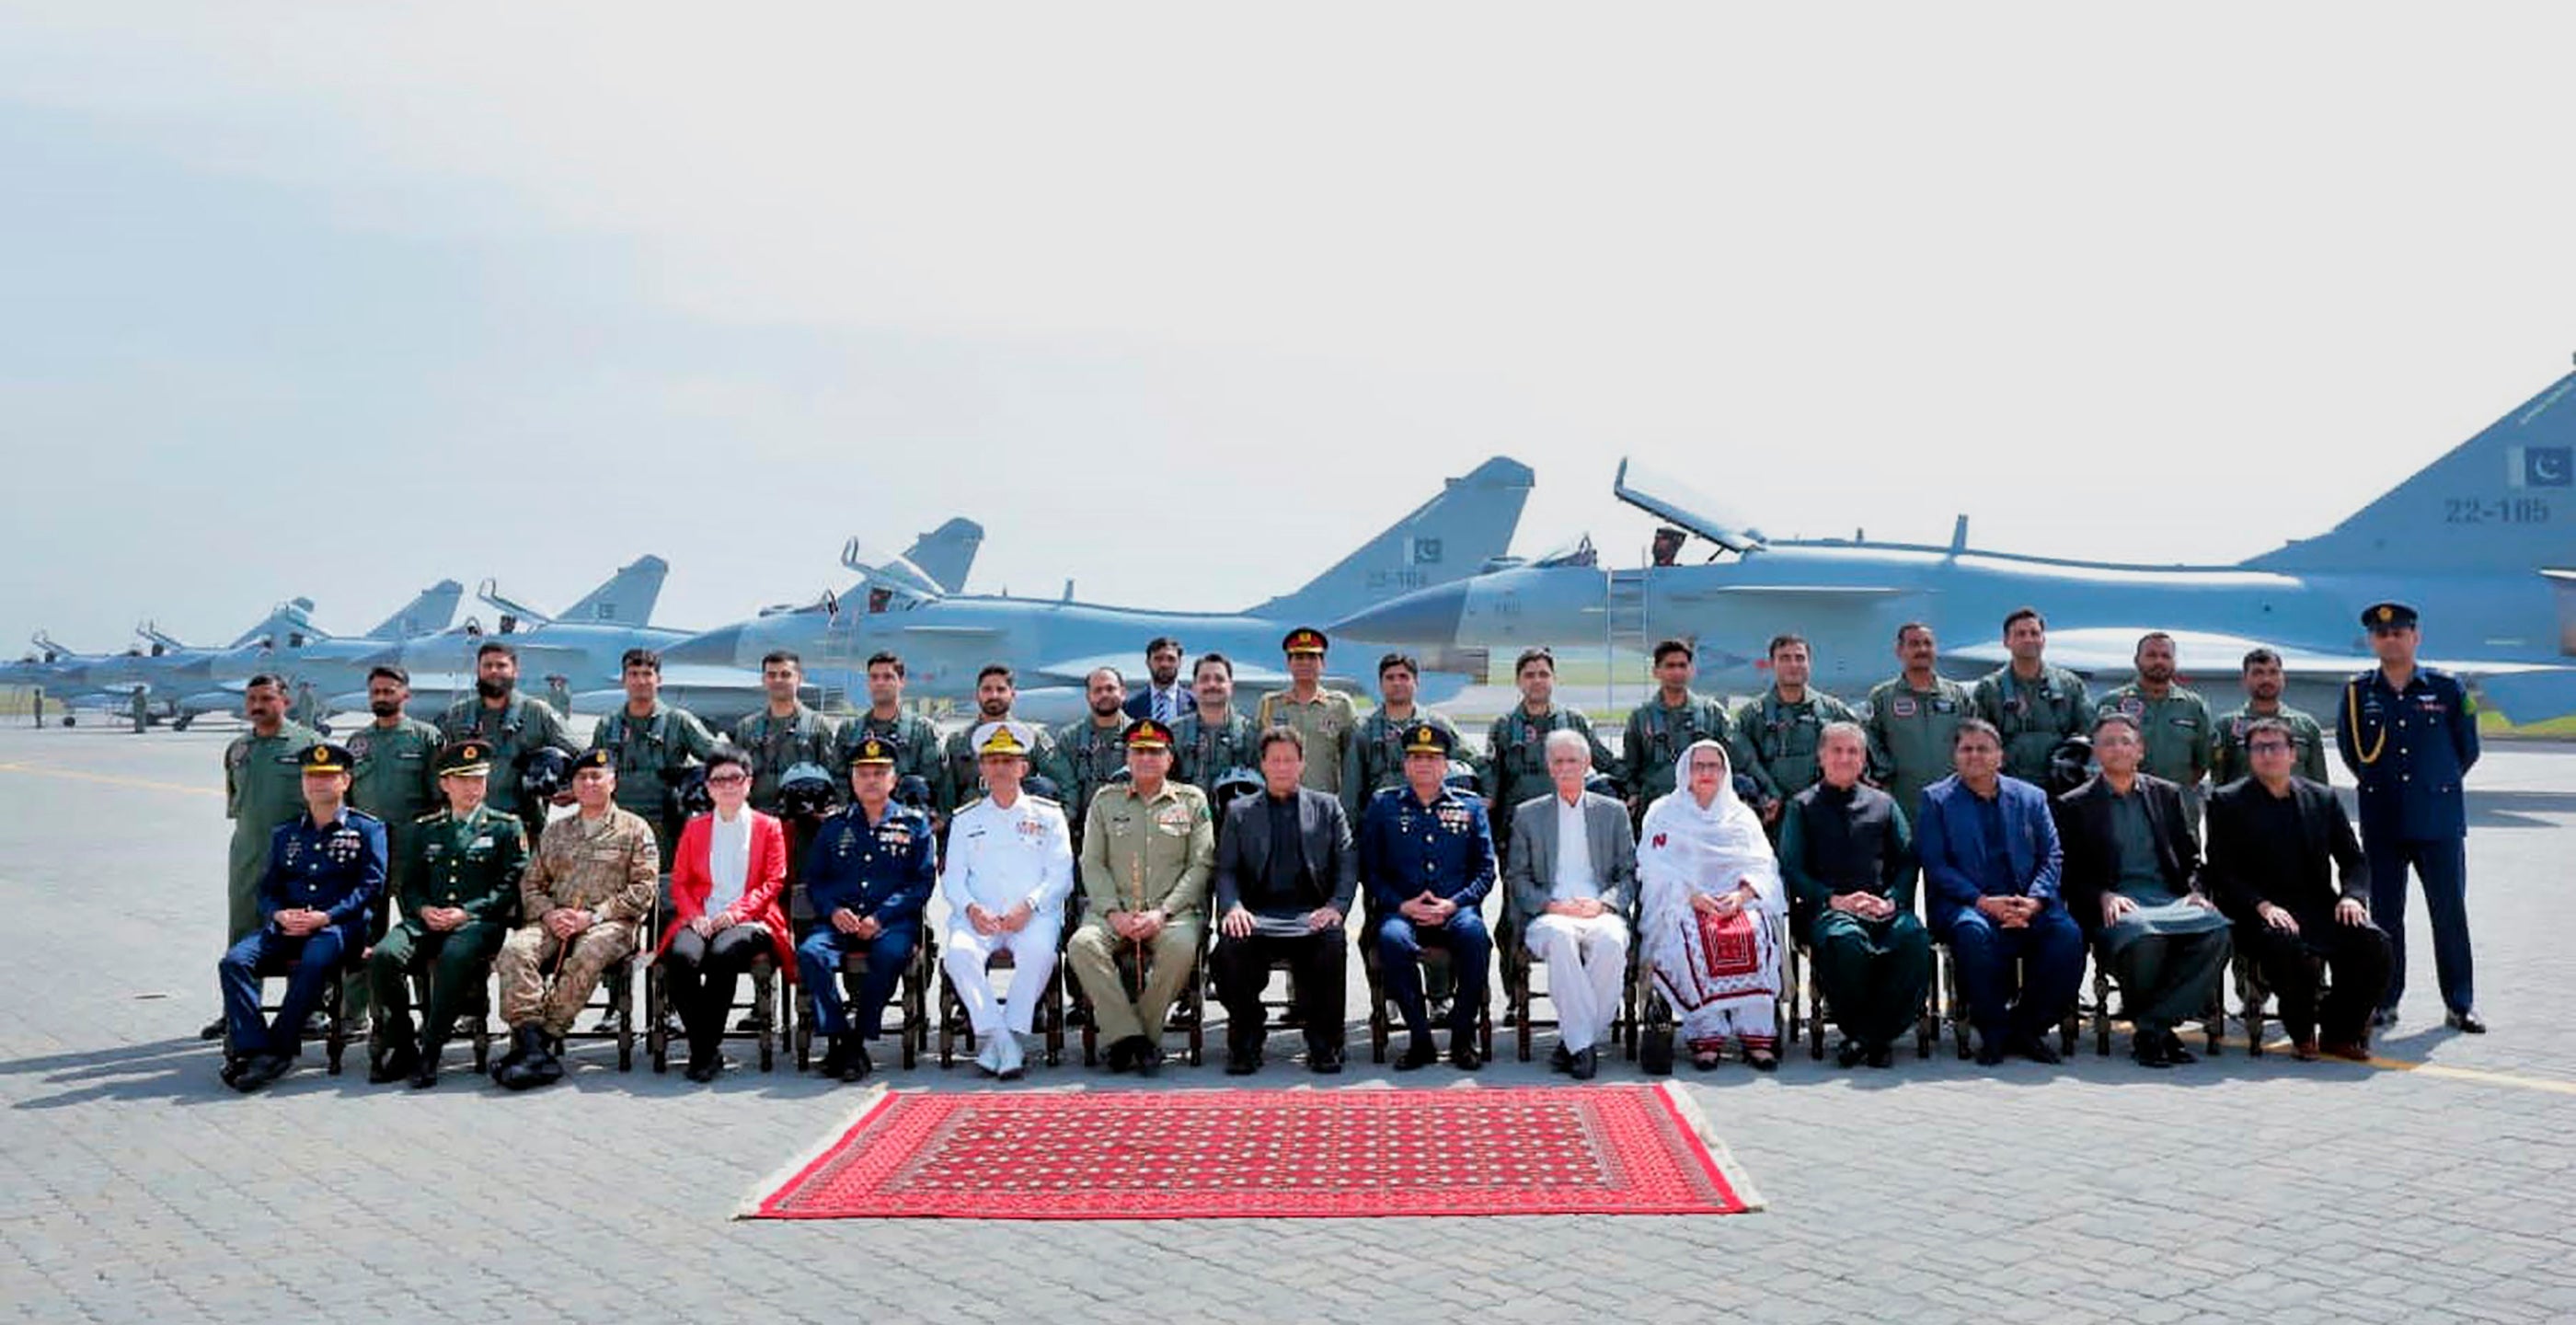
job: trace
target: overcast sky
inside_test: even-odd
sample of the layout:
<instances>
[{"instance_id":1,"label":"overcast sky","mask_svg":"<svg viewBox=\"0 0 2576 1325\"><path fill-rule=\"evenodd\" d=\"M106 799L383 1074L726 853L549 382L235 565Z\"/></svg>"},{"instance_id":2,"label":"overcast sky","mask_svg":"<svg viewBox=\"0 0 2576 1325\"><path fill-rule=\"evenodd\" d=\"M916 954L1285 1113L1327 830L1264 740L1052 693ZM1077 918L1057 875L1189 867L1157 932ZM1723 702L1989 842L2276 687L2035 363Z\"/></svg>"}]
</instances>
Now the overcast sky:
<instances>
[{"instance_id":1,"label":"overcast sky","mask_svg":"<svg viewBox=\"0 0 2576 1325\"><path fill-rule=\"evenodd\" d=\"M1523 551L1591 530L1625 563L1650 527L1607 495L1621 453L1687 474L1773 532L1942 540L1964 510L1982 547L2133 560L2229 561L2326 527L2555 379L2576 349L2576 198L2567 167L2573 10L2564 5L1207 6L853 7L217 4L0 6L0 429L12 495L0 527L0 632L112 647L145 615L186 639L234 634L282 596L311 594L325 627L358 631L446 575L555 608L643 551L672 560L660 621L704 627L838 584L845 536L896 546L958 512L989 528L975 586L1177 608L1231 608L1286 590L1491 453L1537 469Z\"/></svg>"}]
</instances>

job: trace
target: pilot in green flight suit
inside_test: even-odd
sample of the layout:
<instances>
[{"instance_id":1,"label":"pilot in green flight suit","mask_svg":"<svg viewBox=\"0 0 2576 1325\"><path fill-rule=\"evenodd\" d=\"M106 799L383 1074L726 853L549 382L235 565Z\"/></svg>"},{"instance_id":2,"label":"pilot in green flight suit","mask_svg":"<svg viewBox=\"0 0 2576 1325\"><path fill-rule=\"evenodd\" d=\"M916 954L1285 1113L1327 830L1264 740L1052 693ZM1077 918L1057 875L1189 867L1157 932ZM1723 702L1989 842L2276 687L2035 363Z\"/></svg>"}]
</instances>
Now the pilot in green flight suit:
<instances>
[{"instance_id":1,"label":"pilot in green flight suit","mask_svg":"<svg viewBox=\"0 0 2576 1325\"><path fill-rule=\"evenodd\" d=\"M2051 752L2066 738L2088 732L2094 714L2083 682L2071 672L2044 662L2045 620L2035 608L2020 607L2006 617L2004 627L2005 642L2012 661L1977 682L1973 693L1978 715L1996 726L2003 739L2003 774L2045 788Z\"/></svg>"},{"instance_id":2,"label":"pilot in green flight suit","mask_svg":"<svg viewBox=\"0 0 2576 1325\"><path fill-rule=\"evenodd\" d=\"M1794 635L1780 635L1770 642L1768 652L1775 683L1761 695L1740 704L1734 715L1734 766L1753 779L1762 792L1758 810L1767 829L1776 837L1785 801L1821 780L1820 746L1822 729L1830 723L1856 721L1851 709L1840 700L1810 687L1811 661L1808 642Z\"/></svg>"},{"instance_id":3,"label":"pilot in green flight suit","mask_svg":"<svg viewBox=\"0 0 2576 1325\"><path fill-rule=\"evenodd\" d=\"M244 695L244 712L252 730L231 740L223 754L227 816L233 823L228 860L228 948L263 928L257 892L267 869L274 830L301 817L305 809L299 755L321 740L315 731L284 719L287 699L281 682L271 674L252 676ZM225 1022L220 1018L201 1032L201 1039L213 1040L225 1034Z\"/></svg>"},{"instance_id":4,"label":"pilot in green flight suit","mask_svg":"<svg viewBox=\"0 0 2576 1325\"><path fill-rule=\"evenodd\" d=\"M2176 658L2172 636L2153 631L2140 639L2134 658L2138 679L2108 692L2098 703L2096 713L2120 712L2137 723L2144 745L2141 771L2174 783L2181 790L2186 819L2196 837L2201 830L2202 782L2214 766L2214 725L2206 702L2197 693L2175 684Z\"/></svg>"}]
</instances>

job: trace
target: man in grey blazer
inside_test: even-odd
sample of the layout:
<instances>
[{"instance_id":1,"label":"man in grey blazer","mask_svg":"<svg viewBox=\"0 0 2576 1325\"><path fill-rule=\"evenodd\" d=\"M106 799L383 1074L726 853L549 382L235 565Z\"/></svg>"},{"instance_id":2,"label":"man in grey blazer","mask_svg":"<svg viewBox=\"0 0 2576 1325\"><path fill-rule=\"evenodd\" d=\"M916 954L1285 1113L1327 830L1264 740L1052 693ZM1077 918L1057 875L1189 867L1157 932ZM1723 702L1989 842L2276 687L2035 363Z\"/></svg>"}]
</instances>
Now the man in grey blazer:
<instances>
[{"instance_id":1,"label":"man in grey blazer","mask_svg":"<svg viewBox=\"0 0 2576 1325\"><path fill-rule=\"evenodd\" d=\"M1265 792L1240 797L1225 808L1220 820L1214 881L1219 938L1211 961L1218 991L1229 1017L1227 1074L1248 1075L1260 1068L1267 1025L1262 999L1273 960L1287 961L1307 1043L1309 1070L1329 1074L1342 1069L1348 941L1345 920L1357 890L1358 864L1348 820L1338 796L1301 787L1305 740L1294 727L1272 727L1261 732L1259 754Z\"/></svg>"},{"instance_id":2,"label":"man in grey blazer","mask_svg":"<svg viewBox=\"0 0 2576 1325\"><path fill-rule=\"evenodd\" d=\"M1622 995L1630 937L1627 919L1636 885L1635 841L1623 803L1583 788L1591 769L1590 748L1580 733L1562 729L1547 736L1543 754L1554 789L1513 809L1511 837L1515 844L1506 868L1510 919L1532 957L1551 965L1550 996L1559 1012L1560 1043L1551 1058L1551 1068L1587 1081L1597 1074L1599 1043L1608 1038Z\"/></svg>"}]
</instances>

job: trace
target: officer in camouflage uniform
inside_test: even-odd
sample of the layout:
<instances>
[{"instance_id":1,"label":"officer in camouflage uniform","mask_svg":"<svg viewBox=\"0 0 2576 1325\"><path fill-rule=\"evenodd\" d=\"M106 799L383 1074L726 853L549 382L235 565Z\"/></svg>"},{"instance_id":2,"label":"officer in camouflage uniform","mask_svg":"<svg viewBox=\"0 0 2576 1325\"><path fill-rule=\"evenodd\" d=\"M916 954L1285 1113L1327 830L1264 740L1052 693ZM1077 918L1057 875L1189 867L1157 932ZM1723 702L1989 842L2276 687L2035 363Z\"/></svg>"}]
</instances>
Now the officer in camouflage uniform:
<instances>
[{"instance_id":1,"label":"officer in camouflage uniform","mask_svg":"<svg viewBox=\"0 0 2576 1325\"><path fill-rule=\"evenodd\" d=\"M2004 641L2012 656L2008 664L1978 681L1972 693L1978 716L1995 725L2003 738L2003 774L2039 786L2047 786L2050 754L2067 737L2089 733L2094 711L2083 682L2071 672L2044 662L2046 621L2036 609L2022 606L2004 618Z\"/></svg>"},{"instance_id":2,"label":"officer in camouflage uniform","mask_svg":"<svg viewBox=\"0 0 2576 1325\"><path fill-rule=\"evenodd\" d=\"M1821 780L1820 750L1822 729L1830 723L1857 721L1849 708L1840 700L1810 687L1812 659L1807 641L1795 634L1782 634L1769 641L1768 652L1775 683L1760 696L1742 703L1734 714L1734 739L1729 745L1735 769L1751 777L1762 793L1756 809L1776 842L1780 817L1787 800Z\"/></svg>"},{"instance_id":3,"label":"officer in camouflage uniform","mask_svg":"<svg viewBox=\"0 0 2576 1325\"><path fill-rule=\"evenodd\" d=\"M628 699L625 705L601 720L593 733L592 748L611 752L616 761L618 805L653 826L661 858L669 861L682 818L675 775L714 751L715 739L693 714L659 700L661 656L651 649L631 648L621 657L621 679Z\"/></svg>"},{"instance_id":4,"label":"officer in camouflage uniform","mask_svg":"<svg viewBox=\"0 0 2576 1325\"><path fill-rule=\"evenodd\" d=\"M826 765L842 788L850 785L849 771L860 746L872 737L892 747L897 757L893 772L898 783L907 776L919 776L932 788L935 801L943 781L939 738L928 719L904 712L902 704L907 675L904 661L894 652L880 651L866 661L865 668L870 704L866 710L840 724L834 756Z\"/></svg>"},{"instance_id":5,"label":"officer in camouflage uniform","mask_svg":"<svg viewBox=\"0 0 2576 1325\"><path fill-rule=\"evenodd\" d=\"M2196 839L2201 832L2202 781L2214 765L2214 726L2207 703L2197 693L2175 684L2176 658L2173 637L2159 630L2140 637L2133 657L2136 679L2107 693L2097 704L2096 714L2119 712L2137 724L2145 749L2139 770L2174 783L2180 789L2186 819Z\"/></svg>"},{"instance_id":6,"label":"officer in camouflage uniform","mask_svg":"<svg viewBox=\"0 0 2576 1325\"><path fill-rule=\"evenodd\" d=\"M1553 704L1554 661L1552 652L1542 647L1525 650L1515 662L1515 677L1523 699L1491 725L1488 740L1492 795L1490 820L1498 859L1508 859L1510 821L1518 804L1552 793L1553 780L1546 766L1544 745L1548 733L1562 728L1582 734L1591 752L1591 769L1619 777L1619 765L1581 712Z\"/></svg>"},{"instance_id":7,"label":"officer in camouflage uniform","mask_svg":"<svg viewBox=\"0 0 2576 1325\"><path fill-rule=\"evenodd\" d=\"M379 1014L369 1081L381 1084L408 1078L413 1089L429 1088L437 1082L441 1049L456 1019L479 992L518 912L520 878L529 854L520 822L485 806L490 748L470 739L439 751L435 765L446 808L419 817L411 835L417 853L409 871L414 884L393 909L399 917L370 953L367 979ZM410 1014L410 978L426 977L424 1028L416 1042Z\"/></svg>"},{"instance_id":8,"label":"officer in camouflage uniform","mask_svg":"<svg viewBox=\"0 0 2576 1325\"><path fill-rule=\"evenodd\" d=\"M979 670L977 688L978 717L948 738L942 752L942 776L934 785L943 814L952 816L962 806L981 797L983 784L978 754L972 742L972 732L991 723L1006 722L1026 728L1032 745L1028 755L1030 770L1043 769L1052 757L1053 740L1042 728L1017 722L1011 713L1016 698L1015 675L1009 666L993 662Z\"/></svg>"},{"instance_id":9,"label":"officer in camouflage uniform","mask_svg":"<svg viewBox=\"0 0 2576 1325\"><path fill-rule=\"evenodd\" d=\"M261 930L258 888L268 866L272 836L277 828L294 821L306 810L298 757L321 739L312 729L284 720L286 697L279 679L267 673L251 677L245 689L244 711L252 729L228 743L223 756L227 816L233 823L228 859L228 947ZM201 1031L201 1039L212 1040L223 1036L226 1023L219 1018Z\"/></svg>"},{"instance_id":10,"label":"officer in camouflage uniform","mask_svg":"<svg viewBox=\"0 0 2576 1325\"><path fill-rule=\"evenodd\" d=\"M1342 795L1346 813L1354 823L1360 821L1369 802L1379 790L1406 785L1403 756L1407 731L1424 723L1441 730L1461 759L1481 775L1483 770L1467 750L1455 722L1437 711L1415 704L1420 666L1412 656L1399 652L1385 654L1378 666L1382 702L1357 724L1345 756Z\"/></svg>"},{"instance_id":11,"label":"officer in camouflage uniform","mask_svg":"<svg viewBox=\"0 0 2576 1325\"><path fill-rule=\"evenodd\" d=\"M1961 720L1975 715L1974 699L1968 687L1937 674L1937 635L1923 622L1907 622L1897 630L1895 649L1902 670L1899 675L1872 687L1867 700L1869 714L1862 724L1868 740L1872 773L1895 800L1910 825L1919 815L1922 790L1953 773L1951 746Z\"/></svg>"},{"instance_id":12,"label":"officer in camouflage uniform","mask_svg":"<svg viewBox=\"0 0 2576 1325\"><path fill-rule=\"evenodd\" d=\"M1652 658L1659 691L1629 714L1623 731L1624 789L1633 829L1650 803L1675 789L1675 774L1682 752L1701 739L1714 740L1732 749L1735 745L1733 724L1720 700L1696 695L1690 688L1695 676L1695 654L1690 644L1678 639L1666 639L1656 644ZM1508 823L1509 812L1494 815L1496 823Z\"/></svg>"},{"instance_id":13,"label":"officer in camouflage uniform","mask_svg":"<svg viewBox=\"0 0 2576 1325\"><path fill-rule=\"evenodd\" d=\"M754 809L775 816L779 814L779 781L788 769L806 762L830 769L837 766L839 733L832 720L804 705L798 695L802 682L801 659L794 652L781 649L765 655L761 664L766 707L737 721L731 732L732 742L747 755L753 780L749 802ZM798 853L791 851L791 872Z\"/></svg>"},{"instance_id":14,"label":"officer in camouflage uniform","mask_svg":"<svg viewBox=\"0 0 2576 1325\"><path fill-rule=\"evenodd\" d=\"M2278 652L2259 646L2245 654L2242 665L2242 684L2247 697L2245 704L2215 722L2210 768L2212 789L2252 774L2245 747L2247 729L2254 720L2267 717L2282 721L2290 728L2295 752L2295 775L2323 785L2330 785L2323 729L2314 717L2281 702L2285 670Z\"/></svg>"},{"instance_id":15,"label":"officer in camouflage uniform","mask_svg":"<svg viewBox=\"0 0 2576 1325\"><path fill-rule=\"evenodd\" d=\"M1195 661L1193 681L1194 709L1172 724L1175 753L1173 778L1208 791L1231 770L1257 768L1259 728L1233 705L1234 686L1231 661L1223 653L1209 652Z\"/></svg>"},{"instance_id":16,"label":"officer in camouflage uniform","mask_svg":"<svg viewBox=\"0 0 2576 1325\"><path fill-rule=\"evenodd\" d=\"M1080 853L1087 808L1094 794L1126 767L1123 676L1114 667L1102 666L1086 675L1085 689L1090 715L1055 728L1052 754L1038 769L1055 781L1067 813L1073 850Z\"/></svg>"},{"instance_id":17,"label":"officer in camouflage uniform","mask_svg":"<svg viewBox=\"0 0 2576 1325\"><path fill-rule=\"evenodd\" d=\"M1307 756L1301 786L1341 796L1346 750L1357 723L1355 708L1347 695L1321 687L1328 642L1322 631L1301 626L1283 637L1282 646L1292 683L1288 689L1264 695L1253 718L1256 728L1287 726L1300 732Z\"/></svg>"},{"instance_id":18,"label":"officer in camouflage uniform","mask_svg":"<svg viewBox=\"0 0 2576 1325\"><path fill-rule=\"evenodd\" d=\"M548 745L573 755L581 750L565 730L560 715L543 702L515 692L518 669L516 650L500 640L486 640L476 651L476 693L456 700L441 716L437 724L442 741L451 743L470 738L491 747L491 762L486 803L496 811L518 817L531 840L542 832L548 808L521 795L518 761L528 750Z\"/></svg>"},{"instance_id":19,"label":"officer in camouflage uniform","mask_svg":"<svg viewBox=\"0 0 2576 1325\"><path fill-rule=\"evenodd\" d=\"M1207 897L1215 858L1214 823L1202 790L1170 779L1172 729L1149 716L1126 725L1121 742L1130 779L1090 800L1078 871L1088 913L1068 942L1065 960L1092 1005L1111 1071L1154 1075L1162 1061L1161 1039L1169 1009L1197 972L1207 930ZM1139 966L1133 982L1119 971L1119 956L1128 955Z\"/></svg>"},{"instance_id":20,"label":"officer in camouflage uniform","mask_svg":"<svg viewBox=\"0 0 2576 1325\"><path fill-rule=\"evenodd\" d=\"M435 759L443 743L436 728L404 713L411 696L407 673L395 666L378 665L368 673L368 702L373 721L352 733L345 743L353 758L349 803L385 823L389 839L387 897L399 905L409 905L408 881L415 854L417 821L440 805ZM351 981L346 1007L352 1034L366 1026L371 991L369 982ZM378 909L378 924L387 923L395 908L389 905Z\"/></svg>"},{"instance_id":21,"label":"officer in camouflage uniform","mask_svg":"<svg viewBox=\"0 0 2576 1325\"><path fill-rule=\"evenodd\" d=\"M559 1079L563 1069L551 1043L567 1033L608 968L633 956L654 912L661 859L650 824L615 804L616 755L596 747L575 759L572 787L580 812L549 825L519 883L519 913L525 924L506 939L495 962L503 1019L511 1027L512 1047L495 1068L495 1078L507 1088L522 1089Z\"/></svg>"}]
</instances>

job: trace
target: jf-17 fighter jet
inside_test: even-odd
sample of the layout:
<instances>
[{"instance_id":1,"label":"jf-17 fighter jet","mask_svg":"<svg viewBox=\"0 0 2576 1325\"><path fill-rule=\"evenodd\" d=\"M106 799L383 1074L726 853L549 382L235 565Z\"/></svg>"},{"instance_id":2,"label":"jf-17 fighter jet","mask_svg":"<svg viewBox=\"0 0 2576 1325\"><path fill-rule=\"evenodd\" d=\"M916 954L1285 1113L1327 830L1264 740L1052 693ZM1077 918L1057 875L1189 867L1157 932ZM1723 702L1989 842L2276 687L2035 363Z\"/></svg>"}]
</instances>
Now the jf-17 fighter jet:
<instances>
[{"instance_id":1,"label":"jf-17 fighter jet","mask_svg":"<svg viewBox=\"0 0 2576 1325\"><path fill-rule=\"evenodd\" d=\"M335 636L313 624L310 600L298 599L279 606L268 618L222 651L179 651L167 687L175 697L172 706L175 729L208 714L238 716L248 678L263 674L278 676L297 703L314 708L359 659L409 638L424 638L444 628L453 618L463 587L454 580L443 580L427 588L362 636ZM165 684L156 677L152 683L158 692Z\"/></svg>"},{"instance_id":2,"label":"jf-17 fighter jet","mask_svg":"<svg viewBox=\"0 0 2576 1325\"><path fill-rule=\"evenodd\" d=\"M775 648L800 653L808 682L825 695L864 705L864 660L879 649L905 658L910 698L971 699L977 673L986 663L1004 662L1018 673L1018 716L1043 723L1080 714L1083 679L1101 664L1138 674L1145 644L1158 635L1176 636L1191 654L1220 650L1235 660L1237 683L1248 691L1286 685L1278 646L1287 629L1323 622L1410 589L1444 584L1475 571L1506 550L1532 484L1532 470L1516 461L1496 456L1458 479L1300 588L1233 613L1170 612L1080 602L1067 590L1059 599L961 594L923 574L915 556L872 559L855 539L844 550L844 564L863 578L847 590L801 607L781 607L701 634L664 652L664 696L714 722L727 721L760 707L759 659ZM1424 656L1426 699L1483 670L1484 659L1439 654ZM1366 673L1376 657L1360 658L1365 639L1334 637L1334 663ZM575 707L620 702L611 692ZM1342 675L1339 684L1375 678Z\"/></svg>"},{"instance_id":3,"label":"jf-17 fighter jet","mask_svg":"<svg viewBox=\"0 0 2576 1325\"><path fill-rule=\"evenodd\" d=\"M2375 665L2358 613L2381 599L2407 600L2423 611L2427 662L2464 676L2513 721L2530 722L2576 711L2576 373L2568 375L2330 529L2231 565L2163 565L2008 554L1971 548L1963 515L1948 545L1767 538L1680 482L1622 461L1613 494L1718 548L1705 564L1679 564L1675 532L1662 534L1653 566L1605 570L1589 549L1418 591L1350 614L1329 630L1425 648L1611 645L1637 651L1666 636L1696 641L1703 686L1745 694L1768 687L1766 641L1788 631L1811 641L1819 687L1854 697L1897 669L1892 650L1898 625L1920 619L1938 632L1944 670L1964 679L2003 665L2002 617L2026 603L2047 617L2047 660L2086 675L2129 675L2139 636L2160 629L2174 636L2180 670L2231 687L2247 650L2266 645L2282 655L2292 702L2331 722L2343 680ZM2264 520L2265 503L2248 492L2230 519Z\"/></svg>"}]
</instances>

